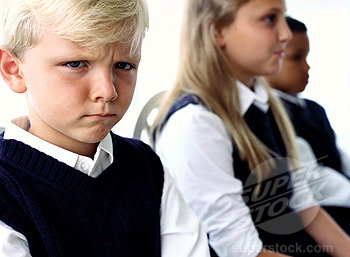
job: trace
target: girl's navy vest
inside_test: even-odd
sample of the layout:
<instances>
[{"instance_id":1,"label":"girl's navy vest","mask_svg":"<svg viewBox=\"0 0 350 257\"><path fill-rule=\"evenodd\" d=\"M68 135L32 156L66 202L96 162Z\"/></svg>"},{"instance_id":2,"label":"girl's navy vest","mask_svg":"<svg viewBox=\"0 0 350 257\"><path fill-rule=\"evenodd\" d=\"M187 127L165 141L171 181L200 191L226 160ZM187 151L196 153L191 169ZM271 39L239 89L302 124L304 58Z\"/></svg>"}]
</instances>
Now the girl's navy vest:
<instances>
[{"instance_id":1,"label":"girl's navy vest","mask_svg":"<svg viewBox=\"0 0 350 257\"><path fill-rule=\"evenodd\" d=\"M243 117L252 131L271 151L275 153L276 158L273 159L274 167L270 169L269 176L262 181L259 193L254 193L257 183L257 178L250 170L246 161L241 159L234 146L232 155L234 160L233 165L234 176L243 182L243 198L245 202L250 209L252 218L258 232L260 238L265 246L280 244L287 245L294 245L298 242L315 245L315 242L304 232L302 224L298 214L289 208L288 203L292 196L293 188L291 181L291 176L286 163L286 149L271 111L270 109L266 114L252 104ZM159 126L160 131L172 114L190 104L199 104L204 105L203 101L196 96L187 94L181 94L171 107ZM211 248L211 256L217 256L215 252ZM298 231L294 233L288 233L288 231ZM293 256L298 256L295 252Z\"/></svg>"}]
</instances>

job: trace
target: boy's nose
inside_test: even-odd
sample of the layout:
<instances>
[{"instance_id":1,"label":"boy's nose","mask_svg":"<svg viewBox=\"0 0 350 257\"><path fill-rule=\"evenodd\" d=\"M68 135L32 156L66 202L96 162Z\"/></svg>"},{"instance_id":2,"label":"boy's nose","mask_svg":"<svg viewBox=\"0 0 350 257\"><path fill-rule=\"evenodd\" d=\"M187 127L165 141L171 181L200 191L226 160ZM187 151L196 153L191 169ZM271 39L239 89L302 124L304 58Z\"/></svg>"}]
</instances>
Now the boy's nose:
<instances>
[{"instance_id":1,"label":"boy's nose","mask_svg":"<svg viewBox=\"0 0 350 257\"><path fill-rule=\"evenodd\" d=\"M308 60L305 60L304 67L306 71L309 71L310 70L310 66L307 61Z\"/></svg>"},{"instance_id":2,"label":"boy's nose","mask_svg":"<svg viewBox=\"0 0 350 257\"><path fill-rule=\"evenodd\" d=\"M94 79L94 84L93 89L91 93L91 97L93 101L97 101L101 100L107 102L115 101L118 96L117 92L116 87L113 76L109 74L101 74Z\"/></svg>"}]
</instances>

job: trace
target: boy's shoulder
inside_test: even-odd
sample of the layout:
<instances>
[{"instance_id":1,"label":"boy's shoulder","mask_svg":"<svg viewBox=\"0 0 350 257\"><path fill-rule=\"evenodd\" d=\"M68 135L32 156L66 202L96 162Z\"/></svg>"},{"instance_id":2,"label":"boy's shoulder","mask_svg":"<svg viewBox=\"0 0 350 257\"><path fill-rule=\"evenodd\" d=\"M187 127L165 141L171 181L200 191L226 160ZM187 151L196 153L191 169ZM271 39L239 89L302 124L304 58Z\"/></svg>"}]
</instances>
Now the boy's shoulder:
<instances>
[{"instance_id":1,"label":"boy's shoulder","mask_svg":"<svg viewBox=\"0 0 350 257\"><path fill-rule=\"evenodd\" d=\"M322 105L321 105L315 101L312 101L314 100L304 98L303 100L304 100L307 107L308 108L314 110L312 111L316 111L320 112L325 113L325 110Z\"/></svg>"},{"instance_id":2,"label":"boy's shoulder","mask_svg":"<svg viewBox=\"0 0 350 257\"><path fill-rule=\"evenodd\" d=\"M118 135L112 132L111 133L114 147L117 148L117 151L121 149L126 150L128 150L138 152L145 152L151 154L155 154L155 153L151 147L149 145L138 139L125 137Z\"/></svg>"},{"instance_id":3,"label":"boy's shoulder","mask_svg":"<svg viewBox=\"0 0 350 257\"><path fill-rule=\"evenodd\" d=\"M163 186L164 182L164 171L163 166L160 159L150 146L140 140L132 138L128 138L117 135L111 132L114 148L114 155L116 159L116 163L122 164L122 166L128 169L130 174L130 170L138 170L138 172L144 173L144 172L152 174L153 180L158 190L158 195L162 195Z\"/></svg>"},{"instance_id":4,"label":"boy's shoulder","mask_svg":"<svg viewBox=\"0 0 350 257\"><path fill-rule=\"evenodd\" d=\"M142 162L142 160L146 162L152 162L152 164L162 167L162 165L159 157L151 147L147 144L138 139L124 137L111 132L113 142L113 146L115 154L114 154L117 158L132 159L136 162Z\"/></svg>"}]
</instances>

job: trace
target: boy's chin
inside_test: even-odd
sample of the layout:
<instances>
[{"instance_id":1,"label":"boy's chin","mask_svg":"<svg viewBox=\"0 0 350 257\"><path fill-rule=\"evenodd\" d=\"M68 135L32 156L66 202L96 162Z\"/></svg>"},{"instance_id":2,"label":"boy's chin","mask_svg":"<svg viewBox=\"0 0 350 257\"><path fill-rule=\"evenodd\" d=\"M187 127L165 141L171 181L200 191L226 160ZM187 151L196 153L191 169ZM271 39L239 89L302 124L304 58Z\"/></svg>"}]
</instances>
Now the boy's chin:
<instances>
[{"instance_id":1,"label":"boy's chin","mask_svg":"<svg viewBox=\"0 0 350 257\"><path fill-rule=\"evenodd\" d=\"M90 144L94 144L98 143L104 139L110 132L109 130L107 131L99 132L95 132L83 134L77 135L75 138L75 140L81 142L81 143Z\"/></svg>"},{"instance_id":2,"label":"boy's chin","mask_svg":"<svg viewBox=\"0 0 350 257\"><path fill-rule=\"evenodd\" d=\"M106 134L98 135L98 136L96 135L91 137L85 138L83 138L79 141L89 144L97 144L103 140L108 134L107 132Z\"/></svg>"},{"instance_id":3,"label":"boy's chin","mask_svg":"<svg viewBox=\"0 0 350 257\"><path fill-rule=\"evenodd\" d=\"M294 95L296 95L303 92L305 90L306 86L305 84L305 86L301 85L299 87L295 88L292 89L294 90L290 90L290 93Z\"/></svg>"}]
</instances>

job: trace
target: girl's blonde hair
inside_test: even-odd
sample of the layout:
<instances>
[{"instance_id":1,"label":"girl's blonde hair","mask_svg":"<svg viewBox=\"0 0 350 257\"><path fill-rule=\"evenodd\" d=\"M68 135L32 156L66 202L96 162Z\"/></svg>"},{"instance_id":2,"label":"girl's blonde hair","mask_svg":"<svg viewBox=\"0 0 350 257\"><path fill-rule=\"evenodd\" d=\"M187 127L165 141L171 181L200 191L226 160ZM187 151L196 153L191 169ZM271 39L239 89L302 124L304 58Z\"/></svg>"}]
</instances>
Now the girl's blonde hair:
<instances>
[{"instance_id":1,"label":"girl's blonde hair","mask_svg":"<svg viewBox=\"0 0 350 257\"><path fill-rule=\"evenodd\" d=\"M148 26L148 11L147 6L144 0L35 0L0 0L1 20L0 26L2 44L16 57L21 58L26 50L36 45L40 37L42 25L51 26L55 27L55 33L61 37L72 41L83 47L93 48L116 42L130 44L130 54L134 54L141 44Z\"/></svg>"},{"instance_id":2,"label":"girl's blonde hair","mask_svg":"<svg viewBox=\"0 0 350 257\"><path fill-rule=\"evenodd\" d=\"M240 100L236 83L226 57L222 50L218 45L215 36L216 28L230 25L234 20L238 9L250 0L189 0L185 8L186 12L183 20L180 47L180 57L177 77L174 85L168 92L160 107L154 126L165 116L175 99L183 92L196 95L204 102L205 106L218 115L223 121L233 140L235 149L237 149L240 157L248 163L250 170L256 173L259 185L268 174L269 169L262 164L271 159L276 155L258 139L249 128L241 114ZM263 79L259 78L267 90L269 97L269 103L287 149L287 156L293 159L297 157L296 151L294 130L283 108L279 102L271 93L268 86Z\"/></svg>"}]
</instances>

